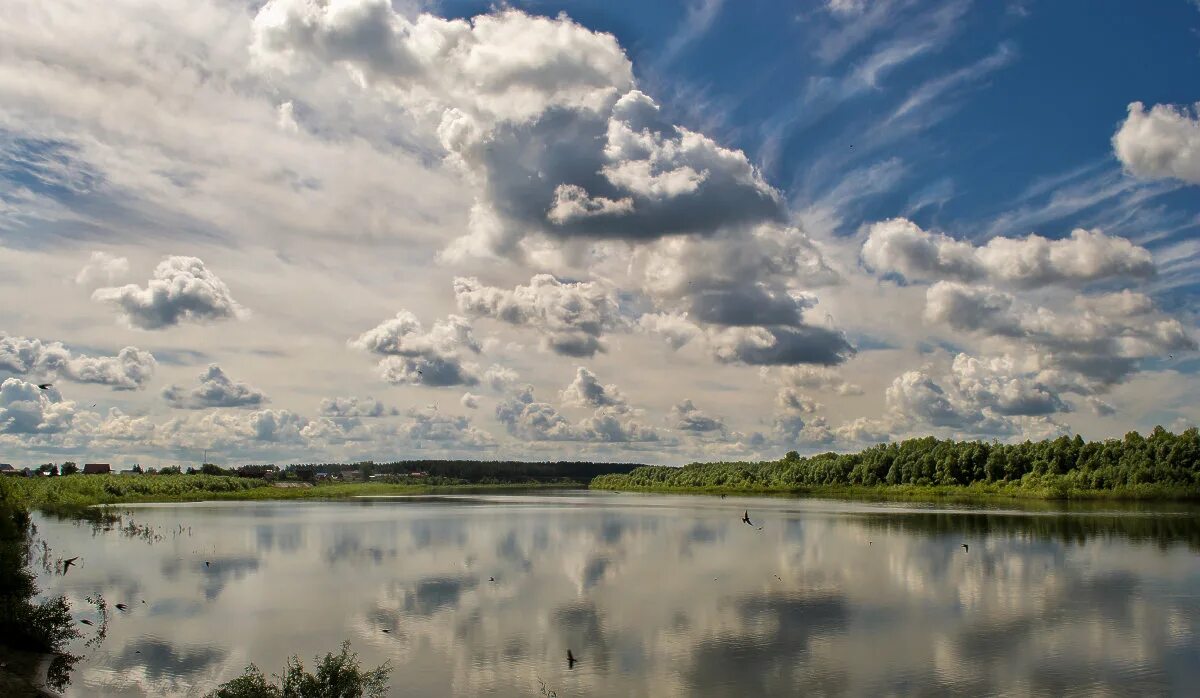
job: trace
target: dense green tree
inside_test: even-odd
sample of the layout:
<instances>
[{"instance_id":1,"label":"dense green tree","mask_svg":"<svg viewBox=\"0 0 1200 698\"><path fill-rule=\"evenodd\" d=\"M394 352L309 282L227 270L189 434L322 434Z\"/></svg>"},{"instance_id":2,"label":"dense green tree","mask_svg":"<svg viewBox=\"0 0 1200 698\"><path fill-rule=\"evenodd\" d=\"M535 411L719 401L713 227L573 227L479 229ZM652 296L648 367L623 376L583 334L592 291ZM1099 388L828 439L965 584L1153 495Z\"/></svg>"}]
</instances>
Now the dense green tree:
<instances>
[{"instance_id":1,"label":"dense green tree","mask_svg":"<svg viewBox=\"0 0 1200 698\"><path fill-rule=\"evenodd\" d=\"M1013 444L976 441L959 442L927 437L874 446L853 454L824 453L806 457L790 452L780 461L695 463L679 468L659 466L641 466L625 474L608 474L592 480L595 488L690 488L787 490L830 485L855 486L899 485L968 485L980 483L1034 488L1053 494L1082 489L1106 490L1150 486L1168 487L1200 495L1200 433L1195 427L1177 435L1159 426L1147 438L1133 431L1121 439L1087 443L1079 436Z\"/></svg>"}]
</instances>

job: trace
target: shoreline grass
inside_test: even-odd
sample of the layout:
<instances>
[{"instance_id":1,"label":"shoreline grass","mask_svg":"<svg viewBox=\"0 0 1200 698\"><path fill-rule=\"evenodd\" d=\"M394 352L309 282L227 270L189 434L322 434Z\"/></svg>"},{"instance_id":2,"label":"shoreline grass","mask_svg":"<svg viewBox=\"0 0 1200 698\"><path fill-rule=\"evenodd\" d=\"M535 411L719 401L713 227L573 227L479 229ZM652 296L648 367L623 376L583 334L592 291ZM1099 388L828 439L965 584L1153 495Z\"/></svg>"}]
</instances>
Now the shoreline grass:
<instances>
[{"instance_id":1,"label":"shoreline grass","mask_svg":"<svg viewBox=\"0 0 1200 698\"><path fill-rule=\"evenodd\" d=\"M481 492L500 490L564 488L585 488L586 484L573 482L480 484L474 483L426 485L365 482L315 484L311 486L280 487L261 480L216 475L87 475L78 474L66 476L27 478L10 478L17 503L26 508L59 513L75 512L96 505L106 505L217 501L254 501L306 499L329 500L344 499L366 495L410 495Z\"/></svg>"}]
</instances>

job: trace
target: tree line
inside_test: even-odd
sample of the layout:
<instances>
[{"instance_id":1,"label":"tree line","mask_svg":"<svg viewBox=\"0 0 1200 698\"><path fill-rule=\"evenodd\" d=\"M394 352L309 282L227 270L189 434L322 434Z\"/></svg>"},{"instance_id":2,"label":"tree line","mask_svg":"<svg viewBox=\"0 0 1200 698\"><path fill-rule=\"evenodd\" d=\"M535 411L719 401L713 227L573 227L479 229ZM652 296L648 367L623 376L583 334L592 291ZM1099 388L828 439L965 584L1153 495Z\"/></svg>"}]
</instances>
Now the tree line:
<instances>
[{"instance_id":1,"label":"tree line","mask_svg":"<svg viewBox=\"0 0 1200 698\"><path fill-rule=\"evenodd\" d=\"M980 484L1013 485L1065 493L1075 490L1113 490L1151 486L1165 487L1200 494L1200 433L1195 427L1176 435L1158 425L1148 437L1131 431L1122 439L1086 442L1079 436L1006 444L995 442L940 440L932 436L873 446L857 453L824 453L804 458L794 451L775 461L694 463L680 468L657 466L640 467L625 475L604 475L593 480L592 487L615 489L684 489L791 490L820 486L964 486Z\"/></svg>"},{"instance_id":2,"label":"tree line","mask_svg":"<svg viewBox=\"0 0 1200 698\"><path fill-rule=\"evenodd\" d=\"M237 476L246 478L296 480L312 482L323 477L366 479L375 476L407 482L415 473L425 484L479 484L524 483L587 483L598 475L612 473L628 473L644 464L592 462L588 461L543 461L406 460L382 463L373 462L292 464L281 467L271 464L249 464L225 468L209 463L197 467L166 466L156 469L134 464L130 471L139 474L193 474ZM69 461L59 466L51 462L23 474L52 476L77 474L80 470L76 463Z\"/></svg>"}]
</instances>

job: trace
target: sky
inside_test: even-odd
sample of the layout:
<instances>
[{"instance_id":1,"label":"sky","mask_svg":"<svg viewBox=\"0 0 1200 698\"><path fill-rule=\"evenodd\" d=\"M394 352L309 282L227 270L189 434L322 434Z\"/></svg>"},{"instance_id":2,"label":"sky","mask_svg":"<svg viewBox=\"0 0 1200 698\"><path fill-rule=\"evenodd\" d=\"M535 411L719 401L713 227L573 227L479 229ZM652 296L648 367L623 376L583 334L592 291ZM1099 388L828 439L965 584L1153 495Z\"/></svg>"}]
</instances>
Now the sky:
<instances>
[{"instance_id":1,"label":"sky","mask_svg":"<svg viewBox=\"0 0 1200 698\"><path fill-rule=\"evenodd\" d=\"M1200 2L824 0L801 2L411 2L379 0L115 0L108 2L9 0L0 12L0 461L21 465L68 459L144 465L278 463L436 458L609 460L668 464L850 450L916 436L1014 441L1078 434L1096 440L1162 425L1177 432L1200 422L1200 351Z\"/></svg>"}]
</instances>

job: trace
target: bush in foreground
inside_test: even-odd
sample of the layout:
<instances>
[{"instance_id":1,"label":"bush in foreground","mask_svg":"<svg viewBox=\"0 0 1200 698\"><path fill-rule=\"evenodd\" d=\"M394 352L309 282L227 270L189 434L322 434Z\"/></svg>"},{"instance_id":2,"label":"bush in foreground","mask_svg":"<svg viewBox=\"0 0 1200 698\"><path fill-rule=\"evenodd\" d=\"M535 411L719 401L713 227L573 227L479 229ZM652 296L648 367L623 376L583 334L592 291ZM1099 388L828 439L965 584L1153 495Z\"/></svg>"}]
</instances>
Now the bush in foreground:
<instances>
[{"instance_id":1,"label":"bush in foreground","mask_svg":"<svg viewBox=\"0 0 1200 698\"><path fill-rule=\"evenodd\" d=\"M384 695L388 686L387 681L391 669L386 663L366 673L361 669L357 654L350 652L350 643L345 641L338 656L328 652L323 660L313 659L317 664L315 675L306 671L298 656L293 656L288 662L284 676L272 676L282 683L268 682L264 674L253 664L249 665L241 676L219 687L206 698L356 698L364 696L378 698Z\"/></svg>"}]
</instances>

